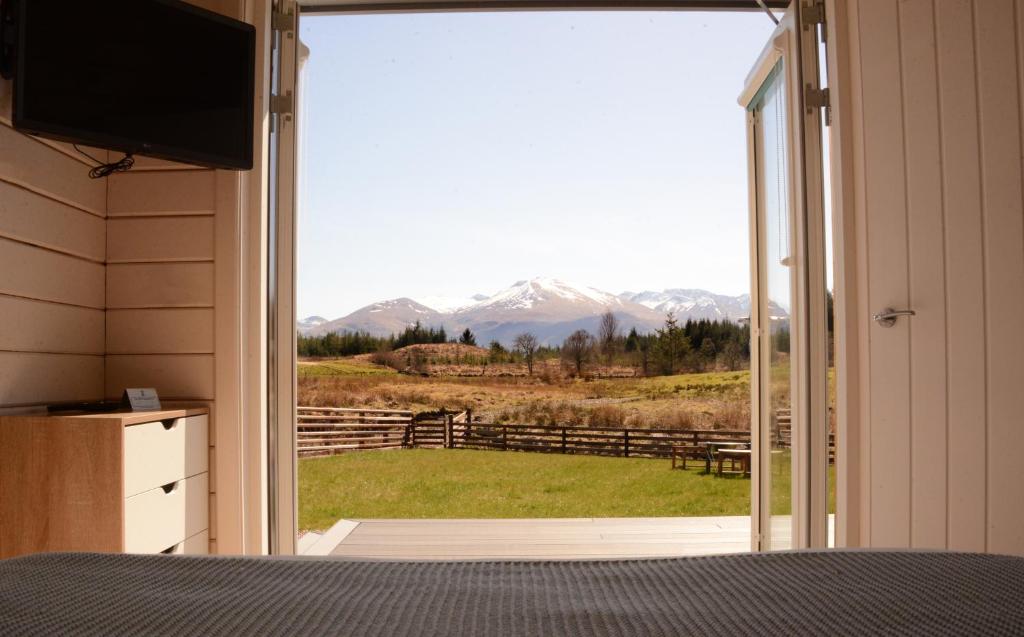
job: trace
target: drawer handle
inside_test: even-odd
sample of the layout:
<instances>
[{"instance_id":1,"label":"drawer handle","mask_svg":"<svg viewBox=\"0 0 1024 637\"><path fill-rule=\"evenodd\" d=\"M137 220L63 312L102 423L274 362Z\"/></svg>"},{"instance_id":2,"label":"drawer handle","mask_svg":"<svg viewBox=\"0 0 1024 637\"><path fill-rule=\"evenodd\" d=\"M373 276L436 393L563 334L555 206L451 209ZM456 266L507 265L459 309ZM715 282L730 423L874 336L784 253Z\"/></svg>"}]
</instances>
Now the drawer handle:
<instances>
[{"instance_id":1,"label":"drawer handle","mask_svg":"<svg viewBox=\"0 0 1024 637\"><path fill-rule=\"evenodd\" d=\"M169 431L175 428L179 424L179 419L174 418L170 419L166 419L161 421L164 429Z\"/></svg>"},{"instance_id":2,"label":"drawer handle","mask_svg":"<svg viewBox=\"0 0 1024 637\"><path fill-rule=\"evenodd\" d=\"M176 482L169 483L160 487L165 494L171 494L178 490L179 485L181 481L174 481Z\"/></svg>"}]
</instances>

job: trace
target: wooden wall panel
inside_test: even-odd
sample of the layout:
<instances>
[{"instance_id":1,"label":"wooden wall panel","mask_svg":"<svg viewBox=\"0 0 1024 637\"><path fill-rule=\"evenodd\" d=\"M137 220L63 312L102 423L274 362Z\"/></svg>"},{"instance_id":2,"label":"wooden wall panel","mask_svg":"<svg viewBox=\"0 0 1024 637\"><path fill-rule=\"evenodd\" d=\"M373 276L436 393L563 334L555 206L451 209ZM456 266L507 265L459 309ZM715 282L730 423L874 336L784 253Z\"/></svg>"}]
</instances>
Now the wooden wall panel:
<instances>
[{"instance_id":1,"label":"wooden wall panel","mask_svg":"<svg viewBox=\"0 0 1024 637\"><path fill-rule=\"evenodd\" d=\"M112 176L109 180L109 195L108 215L112 217L125 216L213 214L215 202L214 190L215 184L215 172L211 170L166 170L133 173L129 172Z\"/></svg>"},{"instance_id":2,"label":"wooden wall panel","mask_svg":"<svg viewBox=\"0 0 1024 637\"><path fill-rule=\"evenodd\" d=\"M103 396L105 337L104 311L105 303L106 183L88 178L90 162L67 144L29 136L10 128L10 82L0 80L0 408L30 407L47 403L98 399Z\"/></svg>"},{"instance_id":3,"label":"wooden wall panel","mask_svg":"<svg viewBox=\"0 0 1024 637\"><path fill-rule=\"evenodd\" d=\"M1020 327L1024 322L1024 206L1022 200L1021 128L1017 62L1018 58L1013 0L986 0L974 6L982 186L982 217L985 284L985 317L984 328L986 359L987 479L987 550L1000 553L1024 550L1024 491L1021 487L1020 458L1017 452L1024 451L1024 403L1021 399L1020 369L1024 356L1024 336Z\"/></svg>"},{"instance_id":4,"label":"wooden wall panel","mask_svg":"<svg viewBox=\"0 0 1024 637\"><path fill-rule=\"evenodd\" d=\"M105 313L99 309L86 308L0 295L0 316L2 320L0 331L0 350L11 352L48 352L103 355L105 351L104 326Z\"/></svg>"},{"instance_id":5,"label":"wooden wall panel","mask_svg":"<svg viewBox=\"0 0 1024 637\"><path fill-rule=\"evenodd\" d=\"M107 355L106 360L106 395L111 398L119 397L126 387L155 387L162 399L209 400L214 398L213 355L174 355Z\"/></svg>"},{"instance_id":6,"label":"wooden wall panel","mask_svg":"<svg viewBox=\"0 0 1024 637\"><path fill-rule=\"evenodd\" d=\"M192 261L203 260L213 260L213 216L208 216L172 217L152 217L110 218L107 223L107 232L109 249L108 263Z\"/></svg>"},{"instance_id":7,"label":"wooden wall panel","mask_svg":"<svg viewBox=\"0 0 1024 637\"><path fill-rule=\"evenodd\" d=\"M13 352L0 352L0 403L2 407L97 399L103 395L104 356Z\"/></svg>"},{"instance_id":8,"label":"wooden wall panel","mask_svg":"<svg viewBox=\"0 0 1024 637\"><path fill-rule=\"evenodd\" d=\"M29 298L103 309L105 296L104 285L104 265L48 250L0 238L0 293Z\"/></svg>"},{"instance_id":9,"label":"wooden wall panel","mask_svg":"<svg viewBox=\"0 0 1024 637\"><path fill-rule=\"evenodd\" d=\"M945 343L935 343L947 350L948 372L947 405L949 458L948 501L948 541L951 548L966 550L984 550L985 502L985 407L985 352L983 343L978 340L983 331L985 306L980 203L981 199L977 105L972 4L968 1L955 0L935 4L940 104L946 251L945 277L947 292L946 316L947 328Z\"/></svg>"},{"instance_id":10,"label":"wooden wall panel","mask_svg":"<svg viewBox=\"0 0 1024 637\"><path fill-rule=\"evenodd\" d=\"M212 263L172 263L160 264L147 263L143 264L112 264L107 267L107 302L109 308L205 307L213 307L213 280L214 268Z\"/></svg>"},{"instance_id":11,"label":"wooden wall panel","mask_svg":"<svg viewBox=\"0 0 1024 637\"><path fill-rule=\"evenodd\" d=\"M945 400L935 400L946 395L946 369L945 348L933 346L945 341L945 286L943 277L934 274L944 271L942 172L939 138L936 55L933 8L931 0L909 0L900 4L901 65L907 199L909 280L909 306L920 312L908 326L910 333L910 413L911 547L940 548L946 545L946 525L928 522L946 519L946 495L947 461Z\"/></svg>"},{"instance_id":12,"label":"wooden wall panel","mask_svg":"<svg viewBox=\"0 0 1024 637\"><path fill-rule=\"evenodd\" d=\"M214 310L210 308L192 309L162 309L108 310L106 320L107 332L106 347L109 354L214 353Z\"/></svg>"},{"instance_id":13,"label":"wooden wall panel","mask_svg":"<svg viewBox=\"0 0 1024 637\"><path fill-rule=\"evenodd\" d=\"M845 0L849 13L852 108L839 118L854 146L863 150L851 160L856 203L851 209L861 235L854 247L858 261L856 297L870 300L853 328L868 347L858 351L857 369L866 371L870 387L860 389L860 458L854 474L867 502L870 534L860 538L868 546L911 546L1024 554L1024 492L1019 487L1019 459L1024 450L1024 396L1018 380L1024 345L1024 161L1024 0ZM904 285L915 316L885 330L871 322L870 312L901 304Z\"/></svg>"},{"instance_id":14,"label":"wooden wall panel","mask_svg":"<svg viewBox=\"0 0 1024 637\"><path fill-rule=\"evenodd\" d=\"M13 239L102 263L106 257L105 223L102 218L48 198L21 187L0 180L0 236Z\"/></svg>"},{"instance_id":15,"label":"wooden wall panel","mask_svg":"<svg viewBox=\"0 0 1024 637\"><path fill-rule=\"evenodd\" d=\"M905 307L908 302L906 188L902 141L904 137L899 66L888 62L899 57L897 4L889 2L862 3L859 17L862 29L873 34L872 45L861 49L862 64L875 72L863 75L862 92L863 117L873 125L864 131L864 178L868 186L865 202L866 214L869 302L872 308ZM908 392L909 328L904 320L891 329L873 329L869 343L871 408L870 412L870 463L873 479L871 486L871 540L877 546L906 546L910 536L910 441ZM875 372L880 368L889 369L890 377Z\"/></svg>"},{"instance_id":16,"label":"wooden wall panel","mask_svg":"<svg viewBox=\"0 0 1024 637\"><path fill-rule=\"evenodd\" d=\"M5 149L0 155L0 179L25 187L54 199L103 217L106 210L106 184L101 180L93 180L88 177L88 166L60 152L35 139L18 132L4 124L0 124L0 148Z\"/></svg>"}]
</instances>

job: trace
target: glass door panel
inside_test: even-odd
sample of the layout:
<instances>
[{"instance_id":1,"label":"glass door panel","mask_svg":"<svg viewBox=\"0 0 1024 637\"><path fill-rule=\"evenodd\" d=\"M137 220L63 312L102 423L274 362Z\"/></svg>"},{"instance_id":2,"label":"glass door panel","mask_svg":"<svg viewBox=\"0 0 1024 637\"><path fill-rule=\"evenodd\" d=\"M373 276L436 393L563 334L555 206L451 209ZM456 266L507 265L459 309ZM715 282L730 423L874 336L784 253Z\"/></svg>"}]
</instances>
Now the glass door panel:
<instances>
[{"instance_id":1,"label":"glass door panel","mask_svg":"<svg viewBox=\"0 0 1024 637\"><path fill-rule=\"evenodd\" d=\"M787 140L785 84L782 69L784 61L780 59L767 79L755 104L755 144L759 149L759 208L761 291L759 295L758 329L767 342L767 355L761 358L761 422L767 424L767 430L761 439L768 453L762 456L767 466L762 475L762 492L767 494L767 525L763 549L792 549L792 401L795 371L791 365L791 316L794 306L794 258L792 240L792 208L789 203L788 147Z\"/></svg>"}]
</instances>

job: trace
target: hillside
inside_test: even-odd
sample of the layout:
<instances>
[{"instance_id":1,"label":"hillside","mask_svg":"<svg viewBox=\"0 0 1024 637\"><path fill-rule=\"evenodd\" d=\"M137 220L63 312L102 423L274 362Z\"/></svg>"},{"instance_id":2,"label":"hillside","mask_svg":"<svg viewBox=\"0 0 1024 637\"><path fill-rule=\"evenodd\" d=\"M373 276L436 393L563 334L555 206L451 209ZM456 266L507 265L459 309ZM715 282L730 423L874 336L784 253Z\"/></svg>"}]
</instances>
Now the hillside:
<instances>
[{"instance_id":1,"label":"hillside","mask_svg":"<svg viewBox=\"0 0 1024 637\"><path fill-rule=\"evenodd\" d=\"M413 354L421 354L431 361L448 359L453 360L479 359L488 357L488 350L480 347L454 343L447 343L443 344L415 344L397 349L393 353L402 356Z\"/></svg>"}]
</instances>

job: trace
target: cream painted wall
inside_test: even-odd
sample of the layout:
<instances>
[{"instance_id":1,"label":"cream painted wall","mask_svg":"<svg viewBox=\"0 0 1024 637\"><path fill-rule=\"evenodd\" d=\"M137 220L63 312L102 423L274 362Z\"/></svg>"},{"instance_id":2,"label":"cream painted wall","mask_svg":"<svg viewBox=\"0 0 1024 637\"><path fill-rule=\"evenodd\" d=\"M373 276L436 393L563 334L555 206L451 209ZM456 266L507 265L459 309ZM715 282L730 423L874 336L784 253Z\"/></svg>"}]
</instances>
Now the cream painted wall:
<instances>
[{"instance_id":1,"label":"cream painted wall","mask_svg":"<svg viewBox=\"0 0 1024 637\"><path fill-rule=\"evenodd\" d=\"M845 347L839 354L841 430L840 486L840 543L876 547L922 547L1024 554L1024 497L1019 470L1024 446L1024 394L1020 382L1024 348L1024 212L1021 157L1024 150L1024 0L833 0L834 79L838 80L833 146L839 163L835 170L837 217L837 288L845 301L838 318ZM914 309L918 314L887 329L876 325L869 316L887 306Z\"/></svg>"}]
</instances>

